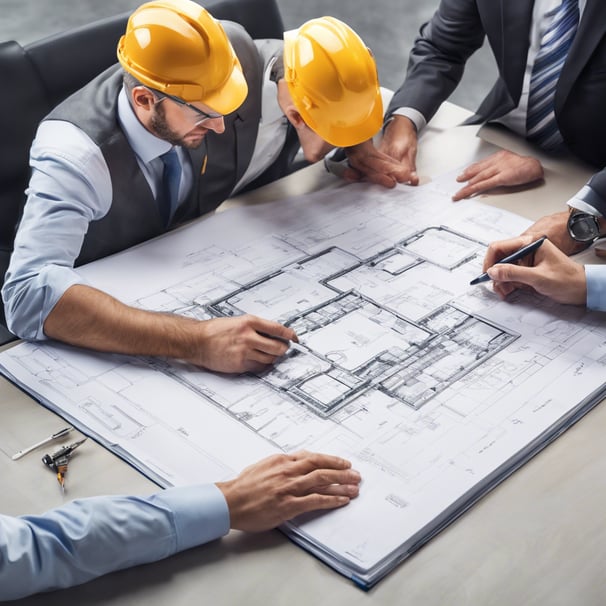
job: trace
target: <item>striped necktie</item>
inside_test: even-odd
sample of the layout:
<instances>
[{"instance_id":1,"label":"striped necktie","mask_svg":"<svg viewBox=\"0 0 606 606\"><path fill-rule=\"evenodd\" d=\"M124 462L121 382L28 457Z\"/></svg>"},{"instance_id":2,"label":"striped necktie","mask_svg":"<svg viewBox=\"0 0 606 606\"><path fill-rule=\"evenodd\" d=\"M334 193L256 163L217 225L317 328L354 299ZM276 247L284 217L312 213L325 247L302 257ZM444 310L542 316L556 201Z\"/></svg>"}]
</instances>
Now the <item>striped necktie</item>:
<instances>
[{"instance_id":1,"label":"striped necktie","mask_svg":"<svg viewBox=\"0 0 606 606\"><path fill-rule=\"evenodd\" d=\"M541 147L548 150L555 150L562 144L563 140L557 125L554 113L554 103L555 91L562 67L575 35L579 20L578 0L565 0L556 8L545 16L552 19L542 38L541 46L535 60L531 76L529 91L527 118L527 138Z\"/></svg>"},{"instance_id":2,"label":"striped necktie","mask_svg":"<svg viewBox=\"0 0 606 606\"><path fill-rule=\"evenodd\" d=\"M158 202L159 210L166 227L169 223L178 202L178 197L182 168L176 149L173 148L160 156L164 164L162 179L162 186L158 198Z\"/></svg>"}]
</instances>

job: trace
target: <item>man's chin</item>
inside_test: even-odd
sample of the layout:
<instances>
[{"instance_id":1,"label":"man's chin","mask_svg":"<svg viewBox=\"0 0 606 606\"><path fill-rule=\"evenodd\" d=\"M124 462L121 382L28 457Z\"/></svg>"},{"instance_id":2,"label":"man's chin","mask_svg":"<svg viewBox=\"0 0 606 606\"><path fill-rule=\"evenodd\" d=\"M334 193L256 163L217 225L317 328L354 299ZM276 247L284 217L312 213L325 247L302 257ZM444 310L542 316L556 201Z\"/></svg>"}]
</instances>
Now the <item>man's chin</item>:
<instances>
[{"instance_id":1,"label":"man's chin","mask_svg":"<svg viewBox=\"0 0 606 606\"><path fill-rule=\"evenodd\" d=\"M204 139L205 134L196 135L188 135L183 138L181 142L182 146L188 149L197 149L202 143Z\"/></svg>"}]
</instances>

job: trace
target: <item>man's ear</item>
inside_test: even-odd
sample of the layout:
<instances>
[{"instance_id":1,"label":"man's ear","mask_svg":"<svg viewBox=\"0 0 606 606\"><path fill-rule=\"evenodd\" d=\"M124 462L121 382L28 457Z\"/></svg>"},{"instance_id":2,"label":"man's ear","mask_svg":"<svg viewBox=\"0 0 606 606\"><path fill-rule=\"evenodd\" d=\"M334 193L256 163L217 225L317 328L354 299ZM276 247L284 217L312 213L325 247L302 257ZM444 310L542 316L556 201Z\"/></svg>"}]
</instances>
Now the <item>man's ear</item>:
<instances>
[{"instance_id":1,"label":"man's ear","mask_svg":"<svg viewBox=\"0 0 606 606\"><path fill-rule=\"evenodd\" d=\"M292 106L286 109L285 115L294 128L298 130L303 127L307 126L302 117L300 113Z\"/></svg>"},{"instance_id":2,"label":"man's ear","mask_svg":"<svg viewBox=\"0 0 606 606\"><path fill-rule=\"evenodd\" d=\"M132 89L131 96L132 103L134 107L139 107L146 110L150 110L153 104L154 100L154 95L150 90L143 86L137 86Z\"/></svg>"}]
</instances>

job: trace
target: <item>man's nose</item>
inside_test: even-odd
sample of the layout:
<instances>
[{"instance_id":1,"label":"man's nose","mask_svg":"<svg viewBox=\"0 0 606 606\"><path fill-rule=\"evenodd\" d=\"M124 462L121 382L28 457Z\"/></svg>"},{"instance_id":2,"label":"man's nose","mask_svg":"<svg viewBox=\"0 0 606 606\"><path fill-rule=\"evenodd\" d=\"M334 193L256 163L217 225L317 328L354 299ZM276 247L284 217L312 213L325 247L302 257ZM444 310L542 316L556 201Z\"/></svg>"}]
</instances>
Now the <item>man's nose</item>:
<instances>
[{"instance_id":1,"label":"man's nose","mask_svg":"<svg viewBox=\"0 0 606 606\"><path fill-rule=\"evenodd\" d=\"M225 127L223 115L219 117L208 119L204 124L204 127L217 133L217 134L221 134L225 131Z\"/></svg>"}]
</instances>

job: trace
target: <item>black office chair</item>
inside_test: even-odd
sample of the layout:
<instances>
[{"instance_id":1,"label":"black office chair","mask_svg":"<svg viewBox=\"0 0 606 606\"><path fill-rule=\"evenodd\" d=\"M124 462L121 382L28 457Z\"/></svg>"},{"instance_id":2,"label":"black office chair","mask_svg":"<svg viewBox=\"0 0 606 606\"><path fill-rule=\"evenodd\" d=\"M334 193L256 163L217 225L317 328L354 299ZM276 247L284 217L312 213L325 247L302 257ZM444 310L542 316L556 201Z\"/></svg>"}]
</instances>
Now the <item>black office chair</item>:
<instances>
[{"instance_id":1,"label":"black office chair","mask_svg":"<svg viewBox=\"0 0 606 606\"><path fill-rule=\"evenodd\" d=\"M116 45L125 28L129 13L124 13L23 46L14 41L0 43L0 81L4 84L0 97L0 209L0 285L2 284L13 248L14 238L25 200L24 192L29 179L29 150L39 122L52 108L116 61ZM202 4L217 18L239 22L253 38L282 38L284 26L276 0L201 0ZM0 345L16 338L6 328L3 304L0 306Z\"/></svg>"}]
</instances>

